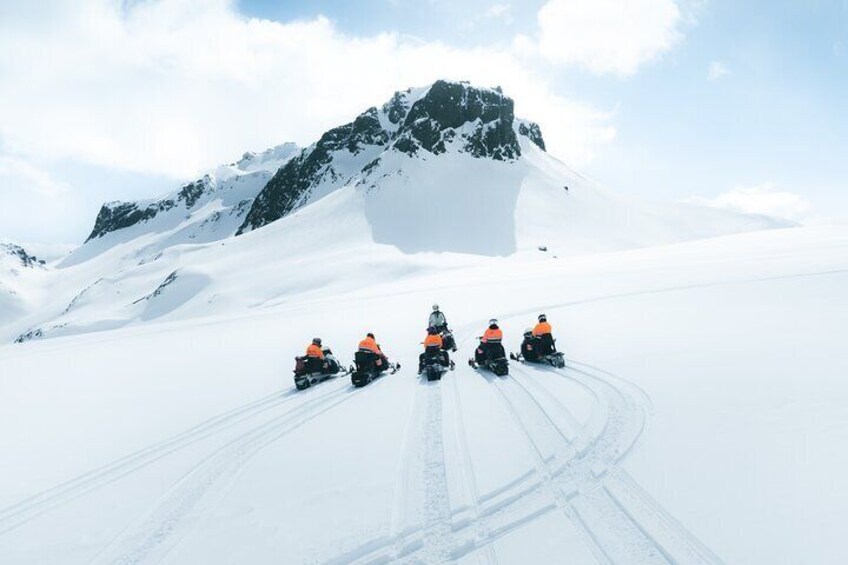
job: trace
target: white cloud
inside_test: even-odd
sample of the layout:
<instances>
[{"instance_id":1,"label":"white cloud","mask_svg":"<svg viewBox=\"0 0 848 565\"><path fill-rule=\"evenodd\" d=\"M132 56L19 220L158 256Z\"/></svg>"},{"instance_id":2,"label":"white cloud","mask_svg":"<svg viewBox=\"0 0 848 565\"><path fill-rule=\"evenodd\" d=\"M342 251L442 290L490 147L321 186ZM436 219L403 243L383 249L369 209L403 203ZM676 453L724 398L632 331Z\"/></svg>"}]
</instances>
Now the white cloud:
<instances>
[{"instance_id":1,"label":"white cloud","mask_svg":"<svg viewBox=\"0 0 848 565\"><path fill-rule=\"evenodd\" d=\"M673 0L550 0L539 10L538 19L540 29L539 44L540 53L553 63L578 66L597 74L609 73L624 76L632 75L644 64L655 59L676 44L682 38L678 28L682 20L680 9Z\"/></svg>"},{"instance_id":2,"label":"white cloud","mask_svg":"<svg viewBox=\"0 0 848 565\"><path fill-rule=\"evenodd\" d=\"M246 149L260 149L284 141L311 142L326 129L349 120L369 106L383 102L396 90L442 78L467 79L482 85L500 85L515 99L518 114L540 122L551 152L579 168L585 165L597 147L614 137L609 114L558 96L512 47L457 48L438 42L426 42L390 33L358 38L342 34L326 18L282 23L242 16L231 1L152 0L130 3L99 0L54 2L48 10L29 10L24 2L3 8L0 16L0 136L20 154L40 160L62 158L121 169L188 177L213 164L235 158Z\"/></svg>"},{"instance_id":3,"label":"white cloud","mask_svg":"<svg viewBox=\"0 0 848 565\"><path fill-rule=\"evenodd\" d=\"M492 4L485 12L485 17L495 19L501 19L510 24L513 20L511 8L511 4L507 2L508 3L500 3Z\"/></svg>"},{"instance_id":4,"label":"white cloud","mask_svg":"<svg viewBox=\"0 0 848 565\"><path fill-rule=\"evenodd\" d=\"M20 243L21 236L26 241L34 240L43 241L63 241L68 237L69 224L77 233L84 229L80 223L90 224L91 218L82 208L79 199L74 197L72 188L65 183L56 179L47 171L28 160L18 156L0 155L0 235Z\"/></svg>"},{"instance_id":5,"label":"white cloud","mask_svg":"<svg viewBox=\"0 0 848 565\"><path fill-rule=\"evenodd\" d=\"M719 61L713 61L709 64L708 71L708 80L712 81L717 80L731 73L730 72L726 65Z\"/></svg>"},{"instance_id":6,"label":"white cloud","mask_svg":"<svg viewBox=\"0 0 848 565\"><path fill-rule=\"evenodd\" d=\"M24 191L31 192L48 197L54 197L67 192L69 188L66 184L56 180L47 172L35 166L27 160L17 157L0 155L0 193L5 203L7 198L12 197L14 192Z\"/></svg>"},{"instance_id":7,"label":"white cloud","mask_svg":"<svg viewBox=\"0 0 848 565\"><path fill-rule=\"evenodd\" d=\"M691 199L692 202L713 207L724 208L746 213L761 214L793 221L800 221L804 219L810 208L810 203L803 197L795 193L778 189L774 183L765 183L760 185L750 186L738 186L711 199L698 197Z\"/></svg>"}]
</instances>

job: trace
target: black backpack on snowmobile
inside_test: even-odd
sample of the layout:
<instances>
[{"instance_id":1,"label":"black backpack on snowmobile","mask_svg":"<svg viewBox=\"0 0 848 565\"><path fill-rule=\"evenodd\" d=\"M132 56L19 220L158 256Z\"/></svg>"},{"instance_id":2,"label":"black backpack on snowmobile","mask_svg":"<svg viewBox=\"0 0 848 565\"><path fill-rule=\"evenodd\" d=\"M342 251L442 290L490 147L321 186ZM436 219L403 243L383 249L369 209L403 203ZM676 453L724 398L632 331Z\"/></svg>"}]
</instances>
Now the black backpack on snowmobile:
<instances>
[{"instance_id":1,"label":"black backpack on snowmobile","mask_svg":"<svg viewBox=\"0 0 848 565\"><path fill-rule=\"evenodd\" d=\"M508 374L509 370L508 363L503 346L499 343L486 344L481 341L475 351L475 357L469 360L469 365L475 368L485 368L491 371L498 376L504 376Z\"/></svg>"},{"instance_id":2,"label":"black backpack on snowmobile","mask_svg":"<svg viewBox=\"0 0 848 565\"><path fill-rule=\"evenodd\" d=\"M360 350L355 353L354 358L355 366L350 369L352 385L356 387L362 387L383 375L388 369L392 375L400 368L399 364L388 363L378 355L370 351L364 351Z\"/></svg>"},{"instance_id":3,"label":"black backpack on snowmobile","mask_svg":"<svg viewBox=\"0 0 848 565\"><path fill-rule=\"evenodd\" d=\"M329 348L323 348L324 360L316 359L311 359L306 356L295 357L296 363L294 371L294 379L295 385L298 390L304 390L311 386L339 375L342 369L332 352ZM342 375L347 373L345 370Z\"/></svg>"}]
</instances>

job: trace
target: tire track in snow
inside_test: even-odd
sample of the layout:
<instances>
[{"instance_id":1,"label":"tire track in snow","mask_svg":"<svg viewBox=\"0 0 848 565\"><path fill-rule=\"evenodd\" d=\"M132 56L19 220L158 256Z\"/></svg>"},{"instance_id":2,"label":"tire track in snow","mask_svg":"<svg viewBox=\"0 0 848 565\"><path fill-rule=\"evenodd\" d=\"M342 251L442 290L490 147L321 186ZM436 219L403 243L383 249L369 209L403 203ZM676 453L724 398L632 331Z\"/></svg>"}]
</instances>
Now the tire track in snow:
<instances>
[{"instance_id":1,"label":"tire track in snow","mask_svg":"<svg viewBox=\"0 0 848 565\"><path fill-rule=\"evenodd\" d=\"M566 371L536 369L540 376L553 373L588 390L597 404L590 417L571 442L574 453L563 461L563 455L549 457L536 449L532 431L527 446L536 451L536 470L480 497L476 515L486 522L487 536L479 536L479 523L472 520L459 521L453 529L454 545L450 558L459 559L526 525L555 510L559 510L574 523L576 529L601 563L640 562L628 555L622 562L621 540L615 537L619 531L628 538L631 547L642 548L641 562L723 563L645 492L635 492L632 487L615 488L628 477L621 469L622 463L638 444L645 427L650 405L642 390L613 375L609 377L622 383L620 389L604 378L570 366ZM374 539L354 551L338 557L333 563L359 562L366 555L374 559L368 563L388 563L385 550L386 544ZM403 553L395 555L408 562L421 553L424 530L420 528L406 531ZM574 504L584 493L591 493L603 488L603 498L594 501L594 506L576 508ZM550 426L558 425L552 418L537 414L537 421L547 422L550 436L565 436L564 441L568 441L568 433L550 431ZM600 506L602 517L609 515L613 526L590 512ZM512 406L523 427L527 410L517 410ZM536 399L529 404L537 407L528 411L543 410L540 402ZM525 386L534 378L519 370L526 378L520 379ZM510 403L510 396L498 393L504 403ZM498 386L497 377L488 377L493 387ZM466 509L461 509L454 514L455 519ZM535 382L529 388L544 387ZM633 498L641 500L641 504L631 503ZM661 529L655 524L662 520ZM532 395L525 387L524 394Z\"/></svg>"},{"instance_id":2,"label":"tire track in snow","mask_svg":"<svg viewBox=\"0 0 848 565\"><path fill-rule=\"evenodd\" d=\"M95 490L106 486L180 450L237 425L298 398L292 390L284 392L277 392L212 417L186 430L157 443L148 446L27 498L20 502L0 510L0 536L22 525L46 512L61 506Z\"/></svg>"},{"instance_id":3,"label":"tire track in snow","mask_svg":"<svg viewBox=\"0 0 848 565\"><path fill-rule=\"evenodd\" d=\"M432 382L422 381L419 385L425 389L425 407L423 467L424 471L424 523L425 529L424 544L421 550L424 563L443 563L449 561L453 542L452 537L450 501L445 463L444 448L441 387L439 381Z\"/></svg>"},{"instance_id":4,"label":"tire track in snow","mask_svg":"<svg viewBox=\"0 0 848 565\"><path fill-rule=\"evenodd\" d=\"M538 473L530 472L479 498L478 517L490 523L489 534L483 538L477 535L479 524L472 521L461 522L453 528L454 546L451 555L451 559L458 559L474 551L484 548L492 542L506 535L557 508L551 499ZM394 562L401 559L405 562L415 562L414 558L422 553L423 539L428 532L424 526L404 531L403 548L401 552L397 551L397 540L371 540L355 549L326 562L335 564L356 562L372 564ZM464 534L464 541L459 538Z\"/></svg>"},{"instance_id":5,"label":"tire track in snow","mask_svg":"<svg viewBox=\"0 0 848 565\"><path fill-rule=\"evenodd\" d=\"M453 421L453 428L458 450L462 461L463 480L471 502L470 513L471 524L474 529L474 541L475 545L491 537L486 517L481 513L481 500L474 467L470 455L458 382L455 375L447 375L450 383L452 403L454 408ZM496 565L498 560L492 543L485 543L482 553L478 555L478 561L484 564Z\"/></svg>"},{"instance_id":6,"label":"tire track in snow","mask_svg":"<svg viewBox=\"0 0 848 565\"><path fill-rule=\"evenodd\" d=\"M603 488L608 498L635 524L654 540L656 546L663 549L674 562L706 564L721 564L723 561L656 501L625 472L618 464L603 480ZM635 385L613 374L588 364L571 361L570 371L584 376L596 382L612 388L627 402L641 403L646 409L650 409L650 404L647 394ZM621 388L611 385L610 380L621 382ZM591 371L575 368L575 364L591 369ZM629 396L623 393L624 388L630 390ZM566 374L561 372L561 376L568 378ZM602 373L605 377L592 373Z\"/></svg>"},{"instance_id":7,"label":"tire track in snow","mask_svg":"<svg viewBox=\"0 0 848 565\"><path fill-rule=\"evenodd\" d=\"M494 377L487 379L497 392L502 402L525 439L526 443L533 458L536 473L539 477L544 490L553 500L554 504L574 526L576 531L584 540L601 563L612 563L608 551L579 516L575 520L575 513L570 501L578 494L577 485L570 483L566 485L560 485L558 480L561 474L551 469L550 460L543 451L525 419L521 417L520 412L502 387L502 383ZM564 439L567 446L571 448L571 443L558 428L549 420L549 424L559 437ZM532 402L544 417L542 421L548 417L537 400L531 398ZM518 383L513 376L508 382ZM532 396L524 389L528 397ZM574 455L568 459L573 460Z\"/></svg>"},{"instance_id":8,"label":"tire track in snow","mask_svg":"<svg viewBox=\"0 0 848 565\"><path fill-rule=\"evenodd\" d=\"M162 561L187 533L183 522L190 517L198 518L202 516L204 503L214 505L225 493L240 471L250 459L264 448L330 410L356 397L356 389L344 387L309 400L237 437L198 463L187 473L161 498L153 511L128 527L94 559L93 563L119 563L123 565ZM382 383L372 383L372 388Z\"/></svg>"}]
</instances>

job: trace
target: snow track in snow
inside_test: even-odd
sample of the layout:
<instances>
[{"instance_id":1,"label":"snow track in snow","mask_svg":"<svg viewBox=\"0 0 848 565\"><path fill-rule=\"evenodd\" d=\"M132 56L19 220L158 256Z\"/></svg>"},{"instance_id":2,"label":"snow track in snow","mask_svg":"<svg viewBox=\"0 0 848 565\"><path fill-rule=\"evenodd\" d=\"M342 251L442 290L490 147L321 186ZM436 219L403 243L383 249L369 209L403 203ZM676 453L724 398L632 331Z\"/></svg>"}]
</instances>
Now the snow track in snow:
<instances>
[{"instance_id":1,"label":"snow track in snow","mask_svg":"<svg viewBox=\"0 0 848 565\"><path fill-rule=\"evenodd\" d=\"M479 372L488 381L524 439L534 463L534 470L491 492L479 495L462 419L461 394L452 374L437 384L422 387L416 392L424 400L415 400L420 413L409 420L426 428L422 441L424 468L434 470L435 477L426 486L425 501L440 501L424 514L424 521L386 539L372 540L328 563L439 563L460 559L474 552L481 563L497 563L493 542L558 509L601 563L694 563L715 564L723 562L644 491L620 467L637 445L646 426L650 403L642 391L619 378L584 364L588 371L571 366L564 370L513 366L513 374L504 378ZM422 391L438 391L440 386L450 387L449 415L461 453L462 476L472 504L452 510L450 531L444 530L444 512L448 510L442 458L443 444L433 438L434 430L442 425L437 410ZM550 377L565 378L588 391L595 402L592 414L582 426L568 410L567 406L538 380ZM437 542L432 538L436 531L442 537Z\"/></svg>"},{"instance_id":2,"label":"snow track in snow","mask_svg":"<svg viewBox=\"0 0 848 565\"><path fill-rule=\"evenodd\" d=\"M177 451L285 404L299 397L293 390L282 392L276 392L208 419L182 432L78 476L68 481L45 490L9 507L0 510L0 535L12 530L47 511L55 508L131 474Z\"/></svg>"},{"instance_id":3,"label":"snow track in snow","mask_svg":"<svg viewBox=\"0 0 848 565\"><path fill-rule=\"evenodd\" d=\"M355 398L356 389L345 386L335 388L307 401L243 434L222 447L196 465L165 494L151 513L130 526L95 558L94 563L112 563L131 564L160 562L189 532L187 522L195 522L224 495L241 470L253 456L269 445L340 404ZM372 387L380 385L373 382Z\"/></svg>"},{"instance_id":4,"label":"snow track in snow","mask_svg":"<svg viewBox=\"0 0 848 565\"><path fill-rule=\"evenodd\" d=\"M483 552L478 555L478 561L483 564L493 565L499 563L492 543L485 543L491 536L486 516L483 515L481 507L481 499L473 463L470 456L467 436L462 409L461 396L456 376L450 374L447 379L449 383L451 403L454 411L453 426L454 436L461 459L463 483L470 501L469 515L466 520L474 529L474 540L468 545L473 546L483 543ZM454 526L462 523L461 513L457 512L458 516Z\"/></svg>"}]
</instances>

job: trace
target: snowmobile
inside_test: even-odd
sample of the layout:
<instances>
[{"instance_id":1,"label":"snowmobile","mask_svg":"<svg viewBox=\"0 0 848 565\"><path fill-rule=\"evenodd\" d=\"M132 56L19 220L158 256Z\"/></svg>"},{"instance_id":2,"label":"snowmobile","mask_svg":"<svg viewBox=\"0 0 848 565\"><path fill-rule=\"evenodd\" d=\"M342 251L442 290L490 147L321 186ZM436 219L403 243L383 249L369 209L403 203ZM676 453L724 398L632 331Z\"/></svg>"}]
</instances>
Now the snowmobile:
<instances>
[{"instance_id":1,"label":"snowmobile","mask_svg":"<svg viewBox=\"0 0 848 565\"><path fill-rule=\"evenodd\" d=\"M324 358L322 366L318 371L310 370L307 356L295 357L296 363L294 371L294 379L295 385L298 390L304 390L316 384L335 377L348 375L349 371L342 368L329 348L323 348Z\"/></svg>"},{"instance_id":2,"label":"snowmobile","mask_svg":"<svg viewBox=\"0 0 848 565\"><path fill-rule=\"evenodd\" d=\"M440 380L442 377L448 370L453 371L455 367L455 363L451 360L448 365L444 365L441 351L437 350L435 353L425 352L423 368L418 372L423 376L425 376L428 381L433 381Z\"/></svg>"},{"instance_id":3,"label":"snowmobile","mask_svg":"<svg viewBox=\"0 0 848 565\"><path fill-rule=\"evenodd\" d=\"M371 352L361 351L355 352L355 366L350 367L349 371L351 375L351 380L354 387L362 387L368 384L374 380L386 374L395 374L402 366L398 363L384 363L377 354Z\"/></svg>"},{"instance_id":4,"label":"snowmobile","mask_svg":"<svg viewBox=\"0 0 848 565\"><path fill-rule=\"evenodd\" d=\"M469 365L474 368L486 368L498 376L504 376L508 374L509 370L508 361L503 351L503 347L498 344L498 351L493 355L487 355L482 343L475 349L475 356L468 361Z\"/></svg>"},{"instance_id":5,"label":"snowmobile","mask_svg":"<svg viewBox=\"0 0 848 565\"><path fill-rule=\"evenodd\" d=\"M555 340L551 339L545 348L540 338L532 336L530 332L525 332L524 339L519 353L510 353L510 359L517 361L533 363L545 363L557 368L565 368L564 353L556 351ZM548 352L542 353L547 348Z\"/></svg>"}]
</instances>

